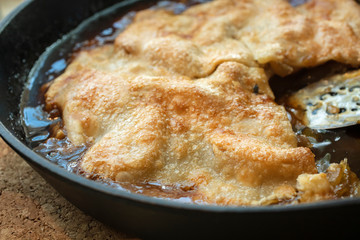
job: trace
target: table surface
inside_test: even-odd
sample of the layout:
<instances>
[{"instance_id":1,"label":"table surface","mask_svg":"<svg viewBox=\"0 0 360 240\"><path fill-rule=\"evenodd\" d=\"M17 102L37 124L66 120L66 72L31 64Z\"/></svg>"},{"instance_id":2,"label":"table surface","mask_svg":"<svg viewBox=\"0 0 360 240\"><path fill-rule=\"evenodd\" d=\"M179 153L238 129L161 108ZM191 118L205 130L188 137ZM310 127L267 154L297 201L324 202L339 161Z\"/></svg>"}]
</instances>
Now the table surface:
<instances>
[{"instance_id":1,"label":"table surface","mask_svg":"<svg viewBox=\"0 0 360 240\"><path fill-rule=\"evenodd\" d=\"M0 138L0 239L134 239L105 225L93 218L85 214L70 203L61 196L39 175Z\"/></svg>"},{"instance_id":2,"label":"table surface","mask_svg":"<svg viewBox=\"0 0 360 240\"><path fill-rule=\"evenodd\" d=\"M16 153L0 138L0 239L88 239L135 239L105 225L82 212L66 200L60 195ZM3 17L17 5L23 1L19 0L0 0L0 19Z\"/></svg>"}]
</instances>

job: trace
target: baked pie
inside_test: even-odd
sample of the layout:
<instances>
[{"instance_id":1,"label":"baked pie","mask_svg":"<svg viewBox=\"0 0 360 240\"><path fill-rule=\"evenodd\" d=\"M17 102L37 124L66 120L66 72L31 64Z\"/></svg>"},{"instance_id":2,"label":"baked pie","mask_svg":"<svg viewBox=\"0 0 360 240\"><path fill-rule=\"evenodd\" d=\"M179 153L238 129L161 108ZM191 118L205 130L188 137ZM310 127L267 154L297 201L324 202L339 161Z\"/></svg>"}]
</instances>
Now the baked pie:
<instances>
[{"instance_id":1,"label":"baked pie","mask_svg":"<svg viewBox=\"0 0 360 240\"><path fill-rule=\"evenodd\" d=\"M319 173L316 167L314 155L308 147L300 147L284 107L275 103L273 93L269 85L269 78L274 75L287 76L303 68L317 66L331 60L356 66L360 64L360 8L354 0L312 0L296 7L284 0L216 0L193 6L179 14L163 9L149 9L138 12L129 26L116 38L115 43L81 51L64 72L52 82L45 95L46 110L59 109L63 120L63 131L75 146L85 144L90 146L80 161L80 169L89 175L94 175L120 183L138 184L155 181L165 186L182 185L197 193L192 197L204 203L226 205L264 205L280 203L300 203L358 195L359 182L355 174L350 171L345 161L330 165L326 172Z\"/></svg>"}]
</instances>

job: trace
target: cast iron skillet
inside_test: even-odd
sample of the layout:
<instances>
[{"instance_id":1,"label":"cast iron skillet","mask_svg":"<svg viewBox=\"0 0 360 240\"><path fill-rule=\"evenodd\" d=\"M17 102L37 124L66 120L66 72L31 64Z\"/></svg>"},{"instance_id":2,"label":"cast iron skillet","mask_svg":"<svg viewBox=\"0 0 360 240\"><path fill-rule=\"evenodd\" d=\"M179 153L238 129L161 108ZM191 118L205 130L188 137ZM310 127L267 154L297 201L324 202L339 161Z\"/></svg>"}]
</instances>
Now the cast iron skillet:
<instances>
[{"instance_id":1,"label":"cast iron skillet","mask_svg":"<svg viewBox=\"0 0 360 240\"><path fill-rule=\"evenodd\" d=\"M27 146L19 117L19 106L21 94L31 68L42 53L54 42L73 29L85 19L97 12L121 1L109 0L31 0L24 3L0 23L0 136L19 154L49 183L62 195L80 209L103 222L128 233L144 238L166 238L171 239L243 237L256 238L260 237L295 238L309 238L328 235L335 236L356 235L358 230L358 224L356 220L360 214L360 198L330 201L292 206L241 207L201 206L153 198L120 191L71 173L38 155ZM124 1L123 11L127 10L132 1Z\"/></svg>"}]
</instances>

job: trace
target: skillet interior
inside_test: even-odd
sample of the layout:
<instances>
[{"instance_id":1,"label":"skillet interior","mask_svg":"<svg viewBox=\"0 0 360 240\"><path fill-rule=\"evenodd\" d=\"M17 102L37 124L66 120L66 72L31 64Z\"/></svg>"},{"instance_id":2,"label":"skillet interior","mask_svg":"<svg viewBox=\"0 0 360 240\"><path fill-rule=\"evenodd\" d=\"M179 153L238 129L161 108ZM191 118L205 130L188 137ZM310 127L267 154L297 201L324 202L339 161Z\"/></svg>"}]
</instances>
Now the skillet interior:
<instances>
[{"instance_id":1,"label":"skillet interior","mask_svg":"<svg viewBox=\"0 0 360 240\"><path fill-rule=\"evenodd\" d=\"M287 237L293 235L304 236L314 235L324 236L328 230L333 235L355 234L357 222L353 220L360 214L360 199L349 199L294 206L246 207L198 206L158 199L122 192L72 174L34 153L26 144L23 130L20 123L19 108L20 99L23 88L33 65L46 48L73 29L85 19L97 12L118 2L114 0L100 1L96 0L58 1L36 0L27 2L16 10L0 24L0 135L36 170L57 190L73 204L102 221L123 230L139 236L164 237L175 235L179 238L242 236L256 237L267 236ZM129 4L136 1L122 1ZM124 12L128 5L124 4Z\"/></svg>"}]
</instances>

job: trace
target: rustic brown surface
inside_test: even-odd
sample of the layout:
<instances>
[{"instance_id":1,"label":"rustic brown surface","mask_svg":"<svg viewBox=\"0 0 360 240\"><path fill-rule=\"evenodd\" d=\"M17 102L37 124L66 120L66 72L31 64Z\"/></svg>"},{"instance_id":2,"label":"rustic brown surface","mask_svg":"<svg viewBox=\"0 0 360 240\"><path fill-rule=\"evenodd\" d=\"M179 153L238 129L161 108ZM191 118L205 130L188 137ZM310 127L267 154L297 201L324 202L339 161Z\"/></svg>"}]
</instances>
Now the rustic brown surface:
<instances>
[{"instance_id":1,"label":"rustic brown surface","mask_svg":"<svg viewBox=\"0 0 360 240\"><path fill-rule=\"evenodd\" d=\"M75 207L61 196L48 184L20 157L0 138L0 239L104 239L131 239L122 233L108 227L91 217L85 214Z\"/></svg>"}]
</instances>

